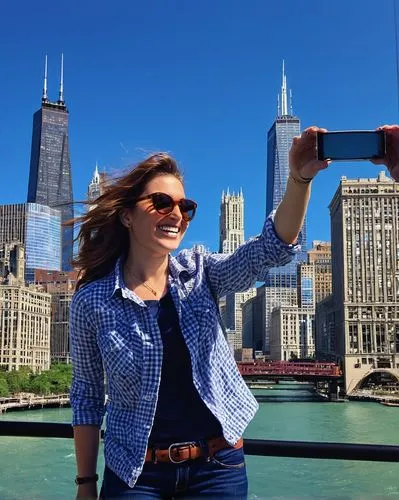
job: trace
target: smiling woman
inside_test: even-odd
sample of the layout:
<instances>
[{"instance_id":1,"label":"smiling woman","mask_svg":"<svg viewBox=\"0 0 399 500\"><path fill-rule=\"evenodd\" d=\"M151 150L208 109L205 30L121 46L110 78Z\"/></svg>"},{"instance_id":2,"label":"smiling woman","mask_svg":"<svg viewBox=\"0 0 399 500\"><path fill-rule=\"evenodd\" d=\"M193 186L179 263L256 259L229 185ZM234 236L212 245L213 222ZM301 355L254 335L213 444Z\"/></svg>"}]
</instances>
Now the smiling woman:
<instances>
[{"instance_id":1,"label":"smiling woman","mask_svg":"<svg viewBox=\"0 0 399 500\"><path fill-rule=\"evenodd\" d=\"M264 277L270 268L288 263L300 248L298 241L310 194L311 181L318 171L327 167L327 162L316 160L314 144L320 128L312 127L295 139L291 152L290 174L285 195L275 213L267 217L261 234L243 244L232 254L201 253L196 250L183 250L175 257L171 255L179 246L198 205L186 197L182 177L173 158L163 153L152 155L112 185L93 203L94 207L80 218L79 251L75 264L83 272L70 308L70 329L73 378L70 396L72 409L78 476L78 497L97 498L97 463L99 432L104 414L104 369L107 383L105 450L105 468L101 496L105 498L132 497L146 494L156 498L172 498L178 495L247 498L247 481L242 435L258 408L258 404L242 378L224 336L215 297L246 290Z\"/></svg>"}]
</instances>

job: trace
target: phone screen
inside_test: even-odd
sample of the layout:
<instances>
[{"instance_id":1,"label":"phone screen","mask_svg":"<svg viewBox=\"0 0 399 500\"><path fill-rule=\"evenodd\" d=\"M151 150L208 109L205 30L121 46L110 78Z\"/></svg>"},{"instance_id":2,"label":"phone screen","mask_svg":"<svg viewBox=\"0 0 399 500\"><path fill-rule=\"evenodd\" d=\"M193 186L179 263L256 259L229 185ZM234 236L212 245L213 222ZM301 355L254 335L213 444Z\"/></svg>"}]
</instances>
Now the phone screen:
<instances>
[{"instance_id":1,"label":"phone screen","mask_svg":"<svg viewBox=\"0 0 399 500\"><path fill-rule=\"evenodd\" d=\"M385 138L383 132L371 131L351 131L349 132L332 132L323 134L319 134L318 144L319 156L320 159L344 160L359 159L368 159L382 157L385 155Z\"/></svg>"}]
</instances>

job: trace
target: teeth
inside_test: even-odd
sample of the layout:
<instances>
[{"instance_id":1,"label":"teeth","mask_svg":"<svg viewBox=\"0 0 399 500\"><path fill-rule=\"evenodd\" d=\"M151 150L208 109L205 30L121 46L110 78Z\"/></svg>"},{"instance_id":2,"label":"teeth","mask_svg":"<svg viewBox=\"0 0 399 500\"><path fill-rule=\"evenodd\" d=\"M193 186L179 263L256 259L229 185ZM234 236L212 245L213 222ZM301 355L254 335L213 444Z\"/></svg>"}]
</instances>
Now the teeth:
<instances>
[{"instance_id":1,"label":"teeth","mask_svg":"<svg viewBox=\"0 0 399 500\"><path fill-rule=\"evenodd\" d=\"M177 227L169 226L159 226L159 230L160 229L167 232L171 232L176 234L180 231L179 230Z\"/></svg>"}]
</instances>

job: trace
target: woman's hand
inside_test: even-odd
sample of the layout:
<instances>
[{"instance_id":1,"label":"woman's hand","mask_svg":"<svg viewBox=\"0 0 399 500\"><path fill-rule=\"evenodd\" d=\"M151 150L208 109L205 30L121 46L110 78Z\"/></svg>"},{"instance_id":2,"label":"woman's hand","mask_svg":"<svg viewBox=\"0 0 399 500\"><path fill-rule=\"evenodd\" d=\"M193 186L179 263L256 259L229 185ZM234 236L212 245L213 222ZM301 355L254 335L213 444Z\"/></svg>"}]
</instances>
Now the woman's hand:
<instances>
[{"instance_id":1,"label":"woman's hand","mask_svg":"<svg viewBox=\"0 0 399 500\"><path fill-rule=\"evenodd\" d=\"M324 161L317 160L317 133L324 133L328 130L314 126L312 126L304 130L302 134L293 138L293 142L289 154L289 164L291 177L298 182L308 182L315 177L318 172L326 168L330 162L326 160Z\"/></svg>"},{"instance_id":2,"label":"woman's hand","mask_svg":"<svg viewBox=\"0 0 399 500\"><path fill-rule=\"evenodd\" d=\"M386 135L386 153L385 157L380 159L372 160L372 163L377 164L385 164L391 176L395 181L399 181L399 125L383 125L385 126L378 127L377 130L383 130Z\"/></svg>"}]
</instances>

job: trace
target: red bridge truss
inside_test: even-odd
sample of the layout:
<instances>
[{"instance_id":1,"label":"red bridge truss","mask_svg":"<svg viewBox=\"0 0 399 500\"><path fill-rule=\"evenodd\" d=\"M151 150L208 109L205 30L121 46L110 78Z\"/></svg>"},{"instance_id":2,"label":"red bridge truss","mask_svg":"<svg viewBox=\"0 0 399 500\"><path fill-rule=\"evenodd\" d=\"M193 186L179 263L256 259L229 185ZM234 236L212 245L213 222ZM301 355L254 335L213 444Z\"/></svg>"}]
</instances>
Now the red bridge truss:
<instances>
[{"instance_id":1,"label":"red bridge truss","mask_svg":"<svg viewBox=\"0 0 399 500\"><path fill-rule=\"evenodd\" d=\"M266 362L254 361L252 362L238 362L237 364L240 372L243 377L284 378L292 377L298 379L336 379L342 377L342 372L337 364L332 363L318 362L296 362L280 361Z\"/></svg>"}]
</instances>

